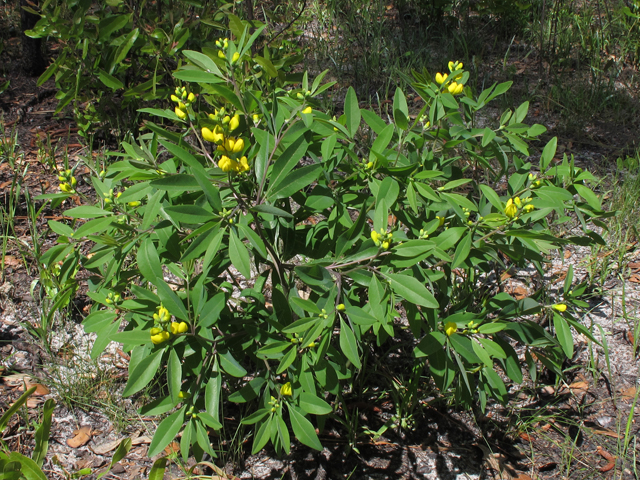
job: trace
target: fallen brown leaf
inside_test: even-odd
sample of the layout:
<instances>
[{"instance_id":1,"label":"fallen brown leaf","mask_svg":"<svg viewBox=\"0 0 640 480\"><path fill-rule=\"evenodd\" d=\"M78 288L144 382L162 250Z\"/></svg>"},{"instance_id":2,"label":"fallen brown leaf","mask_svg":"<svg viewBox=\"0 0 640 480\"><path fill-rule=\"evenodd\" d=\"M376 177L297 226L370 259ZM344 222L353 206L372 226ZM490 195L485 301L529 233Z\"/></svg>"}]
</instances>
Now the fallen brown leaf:
<instances>
[{"instance_id":1,"label":"fallen brown leaf","mask_svg":"<svg viewBox=\"0 0 640 480\"><path fill-rule=\"evenodd\" d=\"M589 388L589 384L585 381L578 381L574 382L567 387L567 386L562 387L558 393L561 394L573 393L574 394L586 393Z\"/></svg>"},{"instance_id":2,"label":"fallen brown leaf","mask_svg":"<svg viewBox=\"0 0 640 480\"><path fill-rule=\"evenodd\" d=\"M91 449L95 454L100 455L104 455L107 453L116 449L122 440L123 439L118 439L116 440L104 443Z\"/></svg>"},{"instance_id":3,"label":"fallen brown leaf","mask_svg":"<svg viewBox=\"0 0 640 480\"><path fill-rule=\"evenodd\" d=\"M31 397L27 399L26 404L27 408L34 409L40 406L44 401L42 398L37 398Z\"/></svg>"},{"instance_id":4,"label":"fallen brown leaf","mask_svg":"<svg viewBox=\"0 0 640 480\"><path fill-rule=\"evenodd\" d=\"M132 445L149 444L151 443L151 438L150 438L147 436L142 436L132 439Z\"/></svg>"},{"instance_id":5,"label":"fallen brown leaf","mask_svg":"<svg viewBox=\"0 0 640 480\"><path fill-rule=\"evenodd\" d=\"M599 468L598 470L603 473L609 471L615 467L615 462L609 462L604 466Z\"/></svg>"},{"instance_id":6,"label":"fallen brown leaf","mask_svg":"<svg viewBox=\"0 0 640 480\"><path fill-rule=\"evenodd\" d=\"M629 277L629 281L635 283L640 283L640 275L638 274L634 274Z\"/></svg>"},{"instance_id":7,"label":"fallen brown leaf","mask_svg":"<svg viewBox=\"0 0 640 480\"><path fill-rule=\"evenodd\" d=\"M5 255L4 258L4 262L5 266L10 266L15 267L21 265L21 260L13 256L9 255ZM2 184L1 186L0 184L0 189L3 188Z\"/></svg>"},{"instance_id":8,"label":"fallen brown leaf","mask_svg":"<svg viewBox=\"0 0 640 480\"><path fill-rule=\"evenodd\" d=\"M611 454L603 448L601 446L597 446L596 449L597 453L602 456L602 457L608 461L614 461L616 457Z\"/></svg>"},{"instance_id":9,"label":"fallen brown leaf","mask_svg":"<svg viewBox=\"0 0 640 480\"><path fill-rule=\"evenodd\" d=\"M607 429L594 428L590 428L591 431L596 434L601 435L608 436L614 438L622 438L622 436L611 430Z\"/></svg>"},{"instance_id":10,"label":"fallen brown leaf","mask_svg":"<svg viewBox=\"0 0 640 480\"><path fill-rule=\"evenodd\" d=\"M571 257L573 253L571 250L565 250L564 253L564 259L567 259Z\"/></svg>"},{"instance_id":11,"label":"fallen brown leaf","mask_svg":"<svg viewBox=\"0 0 640 480\"><path fill-rule=\"evenodd\" d=\"M632 331L631 330L627 330L625 335L625 339L632 345L634 344L634 336Z\"/></svg>"},{"instance_id":12,"label":"fallen brown leaf","mask_svg":"<svg viewBox=\"0 0 640 480\"><path fill-rule=\"evenodd\" d=\"M521 286L512 286L514 287L509 287L504 290L511 295L517 300L521 300L529 296L529 293L527 289Z\"/></svg>"},{"instance_id":13,"label":"fallen brown leaf","mask_svg":"<svg viewBox=\"0 0 640 480\"><path fill-rule=\"evenodd\" d=\"M529 434L522 432L519 435L519 437L523 440L527 442L531 442L533 441L532 437Z\"/></svg>"},{"instance_id":14,"label":"fallen brown leaf","mask_svg":"<svg viewBox=\"0 0 640 480\"><path fill-rule=\"evenodd\" d=\"M620 390L621 398L622 400L627 402L635 398L636 394L636 388L637 387L633 386L628 387L628 388Z\"/></svg>"},{"instance_id":15,"label":"fallen brown leaf","mask_svg":"<svg viewBox=\"0 0 640 480\"><path fill-rule=\"evenodd\" d=\"M167 455L170 455L174 453L178 453L180 450L180 446L177 442L173 441L164 449L164 450Z\"/></svg>"},{"instance_id":16,"label":"fallen brown leaf","mask_svg":"<svg viewBox=\"0 0 640 480\"><path fill-rule=\"evenodd\" d=\"M78 448L88 443L91 439L91 435L92 431L90 426L84 426L79 429L73 431L74 437L67 440L66 444L72 448Z\"/></svg>"}]
</instances>

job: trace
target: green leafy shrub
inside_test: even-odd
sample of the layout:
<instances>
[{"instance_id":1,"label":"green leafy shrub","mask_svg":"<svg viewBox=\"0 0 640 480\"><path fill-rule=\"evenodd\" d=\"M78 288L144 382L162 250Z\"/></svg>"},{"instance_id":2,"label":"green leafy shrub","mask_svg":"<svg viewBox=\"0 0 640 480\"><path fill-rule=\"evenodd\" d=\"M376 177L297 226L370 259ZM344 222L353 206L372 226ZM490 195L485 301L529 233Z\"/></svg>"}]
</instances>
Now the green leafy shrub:
<instances>
[{"instance_id":1,"label":"green leafy shrub","mask_svg":"<svg viewBox=\"0 0 640 480\"><path fill-rule=\"evenodd\" d=\"M382 345L404 328L414 337L416 372L424 366L441 392L453 391L458 404L486 406L488 399L508 402L506 381L523 382L521 363L514 346L524 346L528 369L534 380L540 364L560 374L563 357L573 355L571 327L592 339L591 333L572 314L580 305L569 281L561 303L548 305L541 290L519 301L501 290L500 273L511 266L533 266L542 273L546 253L567 244L589 245L603 240L588 227L602 216L599 200L587 184L593 177L566 159L555 161L556 138L544 146L537 172L530 161L527 142L546 131L541 125L526 126L527 103L502 115L495 126L476 127L478 111L509 89L510 83L495 85L473 97L462 64L451 62L449 75L416 74L415 88L426 104L415 119L410 115L403 91L396 90L391 118L385 120L372 111L360 109L353 89L346 94L343 116L335 120L314 108L331 84L321 85L323 75L294 85L284 82L276 65L250 51L261 29L233 40L219 40L215 52L184 51L188 62L173 74L185 83L170 96L175 109L145 109L147 113L171 124L165 126L149 121L138 142L124 143L120 159L92 180L99 202L69 209L64 215L88 221L74 227L50 220L63 245L81 255L81 265L92 273L88 293L95 303L84 329L98 335L91 354L97 357L110 341L119 341L131 356L125 396L135 395L159 374L166 378L166 394L140 409L146 416L170 413L159 425L148 454L157 455L182 429L181 454L215 454L208 431L222 428L225 401L251 405L242 423L255 426L253 452L271 442L277 451L290 451L290 431L304 445L321 449L316 430L337 407L334 398L352 384L356 370L367 369L372 347ZM550 227L569 220L568 211L577 217L585 235L558 237ZM549 317L551 331L535 320Z\"/></svg>"}]
</instances>

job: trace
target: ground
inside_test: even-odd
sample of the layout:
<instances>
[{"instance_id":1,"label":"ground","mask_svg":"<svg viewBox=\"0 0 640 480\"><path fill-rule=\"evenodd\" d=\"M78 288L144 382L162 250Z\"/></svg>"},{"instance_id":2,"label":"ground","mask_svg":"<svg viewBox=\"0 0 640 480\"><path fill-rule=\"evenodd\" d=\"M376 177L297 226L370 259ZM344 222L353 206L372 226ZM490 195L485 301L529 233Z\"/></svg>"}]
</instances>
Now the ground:
<instances>
[{"instance_id":1,"label":"ground","mask_svg":"<svg viewBox=\"0 0 640 480\"><path fill-rule=\"evenodd\" d=\"M601 347L576 335L576 355L566 363L566 378L544 377L535 385L530 382L512 388L509 406L490 405L485 413L458 411L425 384L423 401L411 414L406 430L389 430L374 440L374 433L398 410L398 397L378 396L374 390L341 407L343 414L357 417L358 430L350 433L331 420L320 435L325 450L317 453L297 444L290 455L277 459L269 449L248 456L251 440L238 424L236 411L226 412L227 432L217 439L225 453L213 460L220 476L269 479L406 478L460 479L467 478L543 479L562 478L638 478L638 416L635 410L638 397L638 337L640 333L640 252L632 237L619 256L620 244L597 252L579 248L562 252L550 258L544 280L529 271L513 271L505 275L506 289L515 296L526 296L532 284L543 280L554 288L560 287L571 264L578 280L599 279L589 299L591 307L581 322L592 327ZM81 288L71 310L71 319L56 320L55 328L44 343L34 335L47 306L32 256L37 243L44 251L56 241L45 225L47 220L60 218L64 209L40 211L35 229L30 227L24 190L34 195L57 192L56 170L67 160L72 165L89 152L68 115L52 116L56 105L54 85L49 82L40 87L16 68L5 76L12 84L0 97L6 146L16 134L19 147L14 166L9 160L0 161L0 201L3 211L3 270L0 285L0 359L2 366L0 409L5 410L31 383L40 387L20 414L12 418L3 436L6 447L29 455L34 445L33 433L45 398L57 401L45 469L49 478L70 478L72 473L88 467L94 472L84 478L94 478L107 467L120 440L130 436L133 445L127 456L113 467L106 478L147 478L153 460L145 456L157 419L140 417L135 411L143 399L123 400L117 394L126 381L128 355L113 344L95 363L88 358L92 338L79 325L88 304ZM560 153L574 154L577 163L604 176L613 170L615 157L623 156L638 138L635 123L609 119L587 119L579 130L562 128L567 122L543 97L531 105L528 123L542 123L550 128L549 136L559 135ZM513 55L504 68L486 69L487 81L510 75L524 96L527 85L545 83L537 76L536 58ZM389 349L389 361L378 373L392 377L402 372L408 348L398 339L397 348ZM174 460L164 478L185 477L184 467L169 446L165 453ZM16 192L17 170L21 170L21 194ZM87 193L89 188L81 177L78 190ZM212 474L203 464L198 472ZM14 207L11 224L7 213Z\"/></svg>"}]
</instances>

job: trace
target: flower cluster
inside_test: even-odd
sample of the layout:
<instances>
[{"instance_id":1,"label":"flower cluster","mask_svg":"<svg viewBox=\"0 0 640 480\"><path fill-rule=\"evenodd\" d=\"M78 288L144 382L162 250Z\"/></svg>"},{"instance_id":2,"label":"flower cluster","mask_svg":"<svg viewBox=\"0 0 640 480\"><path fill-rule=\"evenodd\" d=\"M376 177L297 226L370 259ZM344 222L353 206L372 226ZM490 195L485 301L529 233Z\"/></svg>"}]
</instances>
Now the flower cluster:
<instances>
[{"instance_id":1,"label":"flower cluster","mask_svg":"<svg viewBox=\"0 0 640 480\"><path fill-rule=\"evenodd\" d=\"M173 102L178 104L174 110L177 116L182 120L186 119L188 115L187 108L190 105L195 101L195 96L192 92L187 94L186 87L176 87L175 94L170 97Z\"/></svg>"},{"instance_id":2,"label":"flower cluster","mask_svg":"<svg viewBox=\"0 0 640 480\"><path fill-rule=\"evenodd\" d=\"M76 193L75 188L77 181L73 174L72 170L67 169L58 176L58 180L60 181L59 187L62 192L71 194Z\"/></svg>"},{"instance_id":3,"label":"flower cluster","mask_svg":"<svg viewBox=\"0 0 640 480\"><path fill-rule=\"evenodd\" d=\"M381 228L379 233L372 229L371 235L371 239L374 241L375 245L380 247L384 250L388 250L390 246L392 241L393 233L391 232L387 232Z\"/></svg>"},{"instance_id":4,"label":"flower cluster","mask_svg":"<svg viewBox=\"0 0 640 480\"><path fill-rule=\"evenodd\" d=\"M438 72L435 77L436 82L440 85L442 85L452 78L453 79L446 87L448 92L453 95L457 95L463 93L464 84L460 81L463 75L462 72L458 73L451 77L449 73L442 74ZM449 61L448 67L451 73L457 72L462 70L463 66L461 62L455 61L457 62Z\"/></svg>"},{"instance_id":5,"label":"flower cluster","mask_svg":"<svg viewBox=\"0 0 640 480\"><path fill-rule=\"evenodd\" d=\"M218 161L219 168L224 172L231 172L242 173L251 170L246 156L237 157L242 153L245 148L245 143L243 138L230 136L230 133L238 129L240 125L240 117L238 113L232 116L228 115L224 107L219 110L216 109L214 114L209 114L209 119L217 123L212 131L207 127L203 127L201 131L203 139L217 145L217 149L222 155Z\"/></svg>"},{"instance_id":6,"label":"flower cluster","mask_svg":"<svg viewBox=\"0 0 640 480\"><path fill-rule=\"evenodd\" d=\"M215 42L215 45L220 49L218 52L218 57L224 60L227 60L227 55L224 51L228 49L229 43L228 37L223 39L220 39ZM236 64L240 57L240 53L236 51L232 56L231 64Z\"/></svg>"},{"instance_id":7,"label":"flower cluster","mask_svg":"<svg viewBox=\"0 0 640 480\"><path fill-rule=\"evenodd\" d=\"M157 345L165 342L170 339L171 335L176 335L187 332L190 328L186 322L170 322L171 316L168 310L164 306L161 305L157 308L157 312L152 316L157 326L150 329L151 341Z\"/></svg>"},{"instance_id":8,"label":"flower cluster","mask_svg":"<svg viewBox=\"0 0 640 480\"><path fill-rule=\"evenodd\" d=\"M524 213L529 213L534 210L535 207L531 204L531 198L520 199L518 196L509 199L506 204L504 212L507 217L512 218L516 218L520 209Z\"/></svg>"}]
</instances>

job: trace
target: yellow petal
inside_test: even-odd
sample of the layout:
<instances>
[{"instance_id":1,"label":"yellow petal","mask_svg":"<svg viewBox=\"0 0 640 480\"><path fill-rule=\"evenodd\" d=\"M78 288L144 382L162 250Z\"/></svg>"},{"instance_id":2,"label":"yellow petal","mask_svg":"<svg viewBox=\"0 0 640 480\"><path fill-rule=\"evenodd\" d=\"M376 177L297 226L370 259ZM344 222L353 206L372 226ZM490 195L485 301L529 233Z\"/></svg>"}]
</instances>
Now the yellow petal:
<instances>
[{"instance_id":1,"label":"yellow petal","mask_svg":"<svg viewBox=\"0 0 640 480\"><path fill-rule=\"evenodd\" d=\"M313 113L312 112L312 107L309 106L307 107L303 110L302 109L302 113L307 114Z\"/></svg>"},{"instance_id":2,"label":"yellow petal","mask_svg":"<svg viewBox=\"0 0 640 480\"><path fill-rule=\"evenodd\" d=\"M447 336L450 336L457 331L457 324L453 322L447 322L445 325L445 332Z\"/></svg>"}]
</instances>

